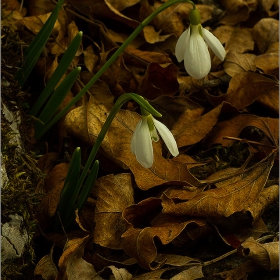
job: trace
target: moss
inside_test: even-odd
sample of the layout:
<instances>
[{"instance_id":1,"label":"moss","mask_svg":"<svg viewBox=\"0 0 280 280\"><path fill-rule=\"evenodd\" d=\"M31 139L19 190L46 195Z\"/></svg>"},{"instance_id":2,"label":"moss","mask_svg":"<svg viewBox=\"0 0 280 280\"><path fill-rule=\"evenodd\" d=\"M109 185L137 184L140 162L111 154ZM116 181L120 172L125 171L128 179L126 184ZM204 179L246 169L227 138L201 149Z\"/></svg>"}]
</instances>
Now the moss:
<instances>
[{"instance_id":1,"label":"moss","mask_svg":"<svg viewBox=\"0 0 280 280\"><path fill-rule=\"evenodd\" d=\"M16 136L11 127L8 121L2 113L1 126L1 145L2 161L5 167L8 179L3 183L1 200L2 204L1 211L2 224L10 220L9 215L16 214L22 216L24 225L29 237L24 253L20 258L2 263L1 279L30 279L33 277L35 256L33 245L33 239L36 228L36 223L33 216L33 211L37 206L39 201L40 195L35 192L36 186L43 175L36 165L36 160L30 149L31 145L29 139L26 139L27 131L30 131L30 125L32 120L24 113L24 103L28 95L28 93L21 90L14 79L14 75L17 70L16 66L20 63L21 45L16 32L12 25L8 26L2 21L2 61L1 65L2 79L2 102L13 112L19 115L21 119L20 138L24 144L24 151L20 151L16 143L12 139Z\"/></svg>"}]
</instances>

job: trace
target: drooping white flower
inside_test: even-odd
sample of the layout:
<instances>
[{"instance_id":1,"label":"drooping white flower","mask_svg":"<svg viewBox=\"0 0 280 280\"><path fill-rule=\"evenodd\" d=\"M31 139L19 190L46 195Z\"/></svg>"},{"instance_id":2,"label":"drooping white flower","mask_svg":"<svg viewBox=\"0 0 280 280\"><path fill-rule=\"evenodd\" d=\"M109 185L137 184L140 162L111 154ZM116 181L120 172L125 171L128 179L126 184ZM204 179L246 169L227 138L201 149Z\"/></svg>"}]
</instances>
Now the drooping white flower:
<instances>
[{"instance_id":1,"label":"drooping white flower","mask_svg":"<svg viewBox=\"0 0 280 280\"><path fill-rule=\"evenodd\" d=\"M177 156L179 153L177 145L173 135L170 131L165 125L158 121L150 114L149 116L142 115L142 118L136 127L131 141L131 150L133 154L135 154L137 160L142 166L146 168L150 168L153 164L154 157L153 152L152 140L156 142L160 139L159 138L157 132L158 131L170 152L173 156Z\"/></svg>"},{"instance_id":2,"label":"drooping white flower","mask_svg":"<svg viewBox=\"0 0 280 280\"><path fill-rule=\"evenodd\" d=\"M190 25L188 29L182 33L177 42L175 49L175 55L179 63L184 60L184 65L186 70L189 75L197 79L200 79L204 77L210 72L211 66L211 60L210 55L208 49L208 45L214 53L220 60L224 60L226 53L224 48L218 39L210 32L201 26L200 21L200 15L197 9L193 9L190 13Z\"/></svg>"}]
</instances>

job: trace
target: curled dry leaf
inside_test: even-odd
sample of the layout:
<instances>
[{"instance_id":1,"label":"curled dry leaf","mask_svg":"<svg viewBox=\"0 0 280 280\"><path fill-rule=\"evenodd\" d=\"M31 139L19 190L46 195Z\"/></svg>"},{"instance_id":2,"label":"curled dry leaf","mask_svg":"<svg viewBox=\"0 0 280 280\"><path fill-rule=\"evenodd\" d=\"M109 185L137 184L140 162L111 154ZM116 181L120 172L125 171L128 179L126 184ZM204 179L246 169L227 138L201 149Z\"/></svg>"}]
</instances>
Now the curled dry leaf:
<instances>
[{"instance_id":1,"label":"curled dry leaf","mask_svg":"<svg viewBox=\"0 0 280 280\"><path fill-rule=\"evenodd\" d=\"M87 236L83 238L77 238L72 240L68 240L66 245L64 251L59 260L59 271L57 279L62 279L73 280L75 279L86 280L90 279L95 280L104 280L96 272L93 266L82 258L84 254L84 248L87 243L91 237Z\"/></svg>"},{"instance_id":2,"label":"curled dry leaf","mask_svg":"<svg viewBox=\"0 0 280 280\"><path fill-rule=\"evenodd\" d=\"M171 242L189 225L202 226L206 223L204 219L191 219L188 217L168 215L160 213L161 209L161 199L155 198L148 198L135 205L130 206L123 211L123 216L130 226L130 227L122 236L123 240L122 245L123 249L127 254L136 259L141 266L146 269L157 269L163 265L166 260L162 260L156 265L152 265L152 262L157 258L157 248L153 239L158 238L164 246L165 245ZM158 213L159 214L151 221L149 220Z\"/></svg>"},{"instance_id":3,"label":"curled dry leaf","mask_svg":"<svg viewBox=\"0 0 280 280\"><path fill-rule=\"evenodd\" d=\"M275 15L279 13L279 2L276 0L261 0L260 2L260 6L261 4L263 10L267 13L269 17L273 17Z\"/></svg>"},{"instance_id":4,"label":"curled dry leaf","mask_svg":"<svg viewBox=\"0 0 280 280\"><path fill-rule=\"evenodd\" d=\"M252 238L249 238L241 244L240 248L238 250L242 255L251 259L251 260L267 270L274 270L279 269L279 242L273 242L262 244L258 242Z\"/></svg>"},{"instance_id":5,"label":"curled dry leaf","mask_svg":"<svg viewBox=\"0 0 280 280\"><path fill-rule=\"evenodd\" d=\"M225 24L234 25L238 24L238 23L246 21L249 17L250 13L251 12L257 9L258 4L257 0L248 1L244 0L235 1L237 0L230 0L228 1L222 0L221 3L224 7L226 9L226 13L224 17L220 22L221 23Z\"/></svg>"},{"instance_id":6,"label":"curled dry leaf","mask_svg":"<svg viewBox=\"0 0 280 280\"><path fill-rule=\"evenodd\" d=\"M207 94L208 100L215 106L219 105L223 100L229 103L233 106L239 109L246 107L250 105L255 101L257 101L267 108L271 110L273 113L278 114L279 108L278 100L279 94L279 86L277 82L264 76L262 74L246 72L235 75L231 80L226 94L219 96L214 96Z\"/></svg>"},{"instance_id":7,"label":"curled dry leaf","mask_svg":"<svg viewBox=\"0 0 280 280\"><path fill-rule=\"evenodd\" d=\"M187 166L179 162L171 160L165 159L162 155L161 145L160 141L154 144L154 164L150 169L146 169L139 164L130 149L130 144L133 132L141 117L136 113L128 111L120 111L116 116L111 125L101 145L101 151L112 160L124 168L129 168L134 174L136 183L140 189L146 190L159 185L177 181L188 183L194 186L199 184L198 180L194 178L188 170ZM87 107L82 106L71 111L66 117L65 123L67 131L91 145L94 143L106 119L109 112L103 104L99 103L91 96Z\"/></svg>"},{"instance_id":8,"label":"curled dry leaf","mask_svg":"<svg viewBox=\"0 0 280 280\"><path fill-rule=\"evenodd\" d=\"M279 21L275 19L271 18L263 18L255 25L252 31L252 34L255 41L261 54L265 53L269 48L269 46L275 43L279 42Z\"/></svg>"},{"instance_id":9,"label":"curled dry leaf","mask_svg":"<svg viewBox=\"0 0 280 280\"><path fill-rule=\"evenodd\" d=\"M272 186L265 188L260 194L257 200L247 208L243 210L245 211L243 212L249 212L253 220L253 223L260 218L267 206L278 200L279 196L279 186L277 185L272 185Z\"/></svg>"},{"instance_id":10,"label":"curled dry leaf","mask_svg":"<svg viewBox=\"0 0 280 280\"><path fill-rule=\"evenodd\" d=\"M235 51L230 50L227 54L225 61L223 65L224 66L224 70L228 75L232 77L237 74L240 73L249 71L254 72L256 71L256 66L254 62L254 61L256 57L254 54L247 54L249 53L244 54L240 54Z\"/></svg>"},{"instance_id":11,"label":"curled dry leaf","mask_svg":"<svg viewBox=\"0 0 280 280\"><path fill-rule=\"evenodd\" d=\"M231 119L224 121L219 122L215 127L210 133L207 138L206 142L208 148L216 144L220 144L226 147L232 145L234 142L228 139L222 139L226 136L234 137L238 137L244 128L249 127L254 127L260 129L271 141L270 145L277 145L279 137L279 119L259 117L254 115L237 115Z\"/></svg>"},{"instance_id":12,"label":"curled dry leaf","mask_svg":"<svg viewBox=\"0 0 280 280\"><path fill-rule=\"evenodd\" d=\"M98 178L95 184L97 195L97 201L94 215L95 227L93 237L94 242L104 247L115 249L121 249L121 235L126 231L126 224L122 216L122 211L127 207L134 203L133 195L132 178L131 174L119 174L117 175L110 175Z\"/></svg>"},{"instance_id":13,"label":"curled dry leaf","mask_svg":"<svg viewBox=\"0 0 280 280\"><path fill-rule=\"evenodd\" d=\"M219 188L215 189L211 189L200 193L188 201L182 202L176 204L172 199L163 194L162 199L163 213L167 213L175 215L187 215L203 217L212 217L214 218L227 217L236 212L242 211L248 207L254 202L255 202L265 185L274 161L275 151L270 154L270 155L260 162L251 167L244 170L242 168L235 176L231 175L230 178L221 178L219 184Z\"/></svg>"},{"instance_id":14,"label":"curled dry leaf","mask_svg":"<svg viewBox=\"0 0 280 280\"><path fill-rule=\"evenodd\" d=\"M168 38L173 34L165 35L161 35L162 30L156 31L153 26L149 25L147 26L145 26L143 30L145 40L149 43L152 44L159 42L165 41Z\"/></svg>"},{"instance_id":15,"label":"curled dry leaf","mask_svg":"<svg viewBox=\"0 0 280 280\"><path fill-rule=\"evenodd\" d=\"M101 276L104 271L109 270L112 272L113 276L110 277L110 279L115 280L128 280L132 279L133 276L125 269L123 268L116 268L116 267L111 265L103 269L103 271L99 272Z\"/></svg>"},{"instance_id":16,"label":"curled dry leaf","mask_svg":"<svg viewBox=\"0 0 280 280\"><path fill-rule=\"evenodd\" d=\"M34 275L39 275L44 279L52 280L56 279L56 277L58 273L58 271L52 259L53 252L53 248L52 246L50 253L42 258L37 264L34 271Z\"/></svg>"}]
</instances>

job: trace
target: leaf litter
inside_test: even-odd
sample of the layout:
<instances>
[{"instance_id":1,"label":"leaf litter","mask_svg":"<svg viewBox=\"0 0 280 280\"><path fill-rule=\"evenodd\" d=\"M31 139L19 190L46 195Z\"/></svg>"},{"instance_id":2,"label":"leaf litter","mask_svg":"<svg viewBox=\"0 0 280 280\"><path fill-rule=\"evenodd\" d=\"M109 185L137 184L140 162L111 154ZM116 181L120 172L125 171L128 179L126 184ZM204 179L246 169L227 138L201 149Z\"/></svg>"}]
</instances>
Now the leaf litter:
<instances>
[{"instance_id":1,"label":"leaf litter","mask_svg":"<svg viewBox=\"0 0 280 280\"><path fill-rule=\"evenodd\" d=\"M211 279L251 279L258 274L264 275L262 279L271 279L278 267L278 253L277 222L271 222L268 211L278 220L278 177L279 105L278 66L279 39L277 15L279 7L277 1L231 1L204 1L196 6L201 13L202 22L224 45L227 52L226 61L222 62L212 55L212 69L204 81L198 81L186 75L182 64L177 63L173 52L178 38L188 25L189 4L182 3L168 9L153 20L102 76L99 80L56 127L46 141L50 151L41 148L42 157L38 163L47 175L44 180L38 184L37 191L44 194L39 207L33 210L38 223L37 241L39 234L61 251L54 251L51 246L46 247L49 253L37 260L35 274L47 279ZM140 23L144 18L161 5L160 1L86 1L72 1L63 7L42 57L36 66L42 85L49 79L70 42L80 29L84 31L84 39L69 70L75 66L82 66L82 73L64 102L68 103L104 64L116 49ZM128 102L117 115L104 139L97 157L101 165L101 170L86 206L77 219L81 226L75 225L71 231L63 234L54 234L51 227L68 166L68 160L76 146L82 146L84 162L116 99L125 92L134 92L142 95L163 114L162 122L172 130L181 153L177 158L171 158L162 142L154 143L154 165L149 169L142 168L130 150L130 143L133 132L140 118L139 109L134 102ZM46 20L54 6L50 1L32 1L26 10L8 3L3 14L15 9L10 21L25 32L20 33L23 40L29 40L26 34L36 34ZM43 242L36 245L39 251L45 246ZM69 146L65 137L71 141ZM33 86L31 79L28 85Z\"/></svg>"}]
</instances>

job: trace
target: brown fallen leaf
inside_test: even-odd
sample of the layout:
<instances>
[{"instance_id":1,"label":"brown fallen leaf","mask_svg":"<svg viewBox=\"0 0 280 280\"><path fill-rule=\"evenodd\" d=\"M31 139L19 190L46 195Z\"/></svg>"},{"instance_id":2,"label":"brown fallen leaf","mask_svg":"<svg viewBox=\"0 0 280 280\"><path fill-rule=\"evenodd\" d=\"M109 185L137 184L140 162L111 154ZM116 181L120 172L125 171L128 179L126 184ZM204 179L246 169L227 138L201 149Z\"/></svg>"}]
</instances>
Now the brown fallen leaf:
<instances>
[{"instance_id":1,"label":"brown fallen leaf","mask_svg":"<svg viewBox=\"0 0 280 280\"><path fill-rule=\"evenodd\" d=\"M103 272L107 272L107 270L111 270L109 271L114 275L110 276L110 279L115 280L131 280L133 276L125 269L123 268L116 268L116 267L111 265L105 268L100 272L99 273L102 277ZM109 274L105 274L104 277L107 277L105 276Z\"/></svg>"},{"instance_id":2,"label":"brown fallen leaf","mask_svg":"<svg viewBox=\"0 0 280 280\"><path fill-rule=\"evenodd\" d=\"M279 12L279 2L276 0L261 0L260 3L261 6L263 10L267 13L269 17L273 17L273 16L278 14Z\"/></svg>"},{"instance_id":3,"label":"brown fallen leaf","mask_svg":"<svg viewBox=\"0 0 280 280\"><path fill-rule=\"evenodd\" d=\"M253 220L252 223L259 219L268 205L269 205L276 201L279 197L279 186L277 185L273 185L269 187L268 187L261 191L261 192L257 200L247 208L243 210L245 211L243 212L249 212Z\"/></svg>"},{"instance_id":4,"label":"brown fallen leaf","mask_svg":"<svg viewBox=\"0 0 280 280\"><path fill-rule=\"evenodd\" d=\"M187 215L203 217L212 217L214 218L227 217L236 212L244 210L252 204L259 196L266 182L273 164L276 152L274 150L270 155L260 162L251 167L236 173L235 177L231 174L230 178L221 178L219 184L219 188L207 190L199 194L187 201L176 204L172 199L163 194L162 199L163 213L167 213L175 215Z\"/></svg>"},{"instance_id":5,"label":"brown fallen leaf","mask_svg":"<svg viewBox=\"0 0 280 280\"><path fill-rule=\"evenodd\" d=\"M171 63L172 61L170 57L164 52L147 51L143 51L133 47L130 44L125 50L127 53L132 54L135 56L148 63L155 62L155 61L160 64L164 64Z\"/></svg>"},{"instance_id":6,"label":"brown fallen leaf","mask_svg":"<svg viewBox=\"0 0 280 280\"><path fill-rule=\"evenodd\" d=\"M35 216L39 223L42 229L46 229L51 223L50 218L54 216L59 202L61 192L63 188L65 179L68 171L69 164L62 163L55 166L46 178L44 184L49 188L44 187L47 192L43 199L41 200L40 204L36 210Z\"/></svg>"},{"instance_id":7,"label":"brown fallen leaf","mask_svg":"<svg viewBox=\"0 0 280 280\"><path fill-rule=\"evenodd\" d=\"M225 9L226 11L226 15L222 18L223 19L219 22L223 24L235 25L241 22L243 22L247 20L251 11L254 10L251 2L251 7L248 6L247 1L243 0L235 1L236 0L231 0L227 1L223 0L221 1L220 1L222 5ZM257 1L255 0L256 1L251 1L257 3Z\"/></svg>"},{"instance_id":8,"label":"brown fallen leaf","mask_svg":"<svg viewBox=\"0 0 280 280\"><path fill-rule=\"evenodd\" d=\"M97 65L99 58L94 52L93 47L94 46L90 45L83 51L84 57L85 66L87 67L87 68L89 72L93 73L93 72Z\"/></svg>"},{"instance_id":9,"label":"brown fallen leaf","mask_svg":"<svg viewBox=\"0 0 280 280\"><path fill-rule=\"evenodd\" d=\"M254 62L254 61L256 57L254 54L247 54L249 53L241 54L237 53L236 51L230 50L227 54L224 64L223 64L225 72L230 76L232 77L237 74L240 73L248 71L256 72L256 66Z\"/></svg>"},{"instance_id":10,"label":"brown fallen leaf","mask_svg":"<svg viewBox=\"0 0 280 280\"><path fill-rule=\"evenodd\" d=\"M53 252L53 248L52 246L50 253L42 258L37 264L34 271L34 275L40 275L43 279L54 280L55 280L58 273L58 272L57 268L52 259Z\"/></svg>"},{"instance_id":11,"label":"brown fallen leaf","mask_svg":"<svg viewBox=\"0 0 280 280\"><path fill-rule=\"evenodd\" d=\"M277 82L260 74L256 73L245 72L236 75L231 79L227 93L220 96L214 96L207 93L207 99L215 106L219 105L223 101L227 102L238 109L246 107L250 105L255 101L257 101L263 106L271 110L274 114L278 114L279 108L278 100L279 94L279 86Z\"/></svg>"},{"instance_id":12,"label":"brown fallen leaf","mask_svg":"<svg viewBox=\"0 0 280 280\"><path fill-rule=\"evenodd\" d=\"M271 18L263 18L255 25L252 31L252 34L255 41L258 47L260 54L262 54L266 52L270 45L274 43L279 42L279 21L275 19Z\"/></svg>"},{"instance_id":13,"label":"brown fallen leaf","mask_svg":"<svg viewBox=\"0 0 280 280\"><path fill-rule=\"evenodd\" d=\"M138 260L138 262L143 268L151 270L160 268L165 262L164 260L154 266L152 263L157 257L157 248L154 241L156 237L160 240L163 245L170 243L174 239L189 225L194 225L199 227L205 225L205 220L201 219L189 219L189 217L178 217L160 213L161 209L161 199L155 198L148 198L135 205L130 206L124 210L123 215L130 227L122 236L123 240L122 245L124 251L130 256ZM150 220L158 213L159 213L151 222Z\"/></svg>"},{"instance_id":14,"label":"brown fallen leaf","mask_svg":"<svg viewBox=\"0 0 280 280\"><path fill-rule=\"evenodd\" d=\"M89 242L90 238L89 236L85 236L87 237L73 239L68 241L65 247L64 251L59 260L58 267L59 265L59 270L57 278L58 279L72 280L77 279L86 280L90 279L99 280L104 280L97 273L92 265L83 259L85 245Z\"/></svg>"},{"instance_id":15,"label":"brown fallen leaf","mask_svg":"<svg viewBox=\"0 0 280 280\"><path fill-rule=\"evenodd\" d=\"M104 247L115 249L121 249L121 235L126 231L126 224L122 216L122 211L127 207L134 203L133 195L132 178L131 174L119 174L115 175L108 175L97 179L94 188L94 192L97 193L97 201L94 215L95 227L93 235L93 242Z\"/></svg>"},{"instance_id":16,"label":"brown fallen leaf","mask_svg":"<svg viewBox=\"0 0 280 280\"><path fill-rule=\"evenodd\" d=\"M244 128L249 127L254 127L259 129L264 132L264 133L270 140L272 145L277 145L278 141L279 133L279 119L267 118L260 117L253 115L238 115L228 120L217 123L215 127L210 133L207 138L206 142L208 148L216 144L220 144L226 147L232 145L234 141L227 139L222 138L226 136L234 137L238 137Z\"/></svg>"},{"instance_id":17,"label":"brown fallen leaf","mask_svg":"<svg viewBox=\"0 0 280 280\"><path fill-rule=\"evenodd\" d=\"M243 53L250 52L254 50L254 41L253 39L251 30L247 28L235 27L227 25L221 25L213 31L213 33L225 46L226 51L230 51L231 50L241 54Z\"/></svg>"},{"instance_id":18,"label":"brown fallen leaf","mask_svg":"<svg viewBox=\"0 0 280 280\"><path fill-rule=\"evenodd\" d=\"M149 64L144 77L143 78L142 82L139 86L137 94L141 94L144 98L152 100L162 95L172 96L178 91L179 85L177 79L178 69L173 63L166 65L161 65L155 62Z\"/></svg>"},{"instance_id":19,"label":"brown fallen leaf","mask_svg":"<svg viewBox=\"0 0 280 280\"><path fill-rule=\"evenodd\" d=\"M167 184L171 182L177 181L188 183L195 186L200 183L188 170L187 166L179 162L166 159L162 156L161 142L154 143L154 165L149 169L142 167L137 161L130 148L130 144L133 132L141 117L137 114L133 112L121 110L113 121L101 145L101 150L108 157L120 166L124 168L129 168L135 176L135 181L140 189L146 190L158 185ZM86 107L82 106L71 111L66 117L65 123L67 131L71 134L76 136L91 145L94 143L109 112L104 105L98 102L92 97L91 97Z\"/></svg>"},{"instance_id":20,"label":"brown fallen leaf","mask_svg":"<svg viewBox=\"0 0 280 280\"><path fill-rule=\"evenodd\" d=\"M247 240L243 242L238 250L243 256L247 257L262 267L267 270L274 270L279 269L279 242L273 242L262 244L258 242L252 238L248 238Z\"/></svg>"},{"instance_id":21,"label":"brown fallen leaf","mask_svg":"<svg viewBox=\"0 0 280 280\"><path fill-rule=\"evenodd\" d=\"M94 253L91 257L91 262L94 263L95 266L98 271L103 269L108 266L112 265L118 268L129 268L134 265L137 264L137 260L133 258L129 258L123 261L113 259L113 256L111 260L110 257L106 256L108 257L101 256L100 254Z\"/></svg>"},{"instance_id":22,"label":"brown fallen leaf","mask_svg":"<svg viewBox=\"0 0 280 280\"><path fill-rule=\"evenodd\" d=\"M219 115L224 112L229 113L238 114L239 112L238 110L226 102L222 103L213 109L209 112L201 116L202 111L200 108L191 111L187 109L181 116L177 122L173 127L172 131L175 136L178 147L188 146L196 143L203 139L212 129L216 124L218 120Z\"/></svg>"},{"instance_id":23,"label":"brown fallen leaf","mask_svg":"<svg viewBox=\"0 0 280 280\"><path fill-rule=\"evenodd\" d=\"M163 95L149 102L154 108L162 113L161 121L170 129L176 124L179 118L183 118L183 114L189 120L194 120L202 114L204 110L204 108L187 97L181 96L167 96Z\"/></svg>"},{"instance_id":24,"label":"brown fallen leaf","mask_svg":"<svg viewBox=\"0 0 280 280\"><path fill-rule=\"evenodd\" d=\"M257 56L254 61L257 68L261 69L265 74L274 75L277 79L279 72L279 56L278 52L276 53L267 53Z\"/></svg>"},{"instance_id":25,"label":"brown fallen leaf","mask_svg":"<svg viewBox=\"0 0 280 280\"><path fill-rule=\"evenodd\" d=\"M256 264L251 261L246 261L248 262L243 263L235 268L231 270L225 271L218 273L216 273L213 275L222 277L223 279L230 280L243 280L247 279L249 274L252 272L259 270L259 268Z\"/></svg>"}]
</instances>

